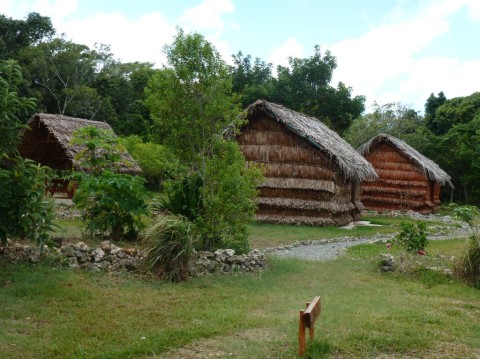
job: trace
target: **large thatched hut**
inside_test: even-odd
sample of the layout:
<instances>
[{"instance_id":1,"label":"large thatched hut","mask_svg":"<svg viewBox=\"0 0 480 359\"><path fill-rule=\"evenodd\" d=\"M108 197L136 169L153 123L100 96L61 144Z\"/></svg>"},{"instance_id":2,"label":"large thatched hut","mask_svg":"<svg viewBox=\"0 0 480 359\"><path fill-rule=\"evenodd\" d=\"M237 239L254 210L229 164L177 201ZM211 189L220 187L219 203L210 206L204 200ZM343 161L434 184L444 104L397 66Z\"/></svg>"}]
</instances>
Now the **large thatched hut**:
<instances>
[{"instance_id":1,"label":"large thatched hut","mask_svg":"<svg viewBox=\"0 0 480 359\"><path fill-rule=\"evenodd\" d=\"M316 225L344 225L352 221L363 207L357 196L358 182L370 178L377 178L371 165L337 134L318 120L270 102L260 100L247 107L247 120L236 139L247 161L263 165L265 169L265 181L259 188L258 210L256 214L257 220L265 222Z\"/></svg>"},{"instance_id":2,"label":"large thatched hut","mask_svg":"<svg viewBox=\"0 0 480 359\"><path fill-rule=\"evenodd\" d=\"M71 142L74 131L80 128L88 126L93 126L107 130L113 130L107 123L103 122L74 118L61 115L38 113L31 117L27 124L28 128L23 131L22 141L18 147L20 154L25 157L36 161L55 170L65 170L80 169L75 160L76 154L84 148L80 145L72 145ZM141 171L139 167L129 154L125 154L119 167L120 172L136 174Z\"/></svg>"},{"instance_id":3,"label":"large thatched hut","mask_svg":"<svg viewBox=\"0 0 480 359\"><path fill-rule=\"evenodd\" d=\"M402 140L386 134L380 134L360 146L358 150L374 167L379 177L376 181L364 181L361 186L362 193L361 198L366 208L374 210L395 210L406 211L410 210L422 213L434 213L439 210L441 186L447 184L452 186L449 175L445 172L434 162L420 153Z\"/></svg>"}]
</instances>

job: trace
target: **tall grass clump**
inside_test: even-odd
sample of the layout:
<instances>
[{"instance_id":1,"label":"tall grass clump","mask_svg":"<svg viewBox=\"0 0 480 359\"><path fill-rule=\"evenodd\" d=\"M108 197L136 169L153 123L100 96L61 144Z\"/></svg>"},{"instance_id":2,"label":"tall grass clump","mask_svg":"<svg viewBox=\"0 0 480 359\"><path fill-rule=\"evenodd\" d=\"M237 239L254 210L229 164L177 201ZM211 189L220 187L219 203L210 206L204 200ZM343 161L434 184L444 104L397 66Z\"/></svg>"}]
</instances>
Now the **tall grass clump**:
<instances>
[{"instance_id":1,"label":"tall grass clump","mask_svg":"<svg viewBox=\"0 0 480 359\"><path fill-rule=\"evenodd\" d=\"M190 222L182 216L172 215L160 215L155 220L152 225L145 230L142 241L145 248L145 252L144 269L154 273L174 282L179 282L185 280L188 276L188 266L193 250L193 234Z\"/></svg>"},{"instance_id":2,"label":"tall grass clump","mask_svg":"<svg viewBox=\"0 0 480 359\"><path fill-rule=\"evenodd\" d=\"M467 242L467 247L459 268L457 268L457 272L464 278L475 286L480 288L480 228L478 223L479 221L480 213L477 207L473 206L461 206L455 208L454 212L457 217L467 223L472 233Z\"/></svg>"}]
</instances>

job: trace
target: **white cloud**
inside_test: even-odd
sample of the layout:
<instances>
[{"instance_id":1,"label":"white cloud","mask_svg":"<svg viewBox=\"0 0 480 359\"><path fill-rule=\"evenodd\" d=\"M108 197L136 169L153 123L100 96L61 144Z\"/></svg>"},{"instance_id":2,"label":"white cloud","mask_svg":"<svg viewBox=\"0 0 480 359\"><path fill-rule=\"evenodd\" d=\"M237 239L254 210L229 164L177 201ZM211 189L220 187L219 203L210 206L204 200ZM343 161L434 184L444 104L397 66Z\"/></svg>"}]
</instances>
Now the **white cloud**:
<instances>
[{"instance_id":1,"label":"white cloud","mask_svg":"<svg viewBox=\"0 0 480 359\"><path fill-rule=\"evenodd\" d=\"M278 47L274 47L268 58L268 62L272 63L275 69L277 65L287 66L289 65L288 58L293 57L304 58L304 53L303 46L299 43L295 37L292 37L284 43Z\"/></svg>"},{"instance_id":2,"label":"white cloud","mask_svg":"<svg viewBox=\"0 0 480 359\"><path fill-rule=\"evenodd\" d=\"M466 0L468 1L469 11L468 11L470 18L476 21L480 21L480 1L476 0Z\"/></svg>"},{"instance_id":3,"label":"white cloud","mask_svg":"<svg viewBox=\"0 0 480 359\"><path fill-rule=\"evenodd\" d=\"M180 18L180 23L188 30L194 30L199 31L207 30L212 31L216 36L220 36L224 29L225 25L222 16L227 13L233 13L235 9L231 0L203 0L201 4L195 7L187 9Z\"/></svg>"},{"instance_id":4,"label":"white cloud","mask_svg":"<svg viewBox=\"0 0 480 359\"><path fill-rule=\"evenodd\" d=\"M195 31L204 35L207 40L213 44L222 57L227 63L231 63L231 51L228 42L222 39L223 34L226 26L223 17L225 14L234 13L235 9L231 0L203 0L198 6L186 9L179 19L180 26L187 32ZM233 22L228 22L228 28L238 31L241 26Z\"/></svg>"},{"instance_id":5,"label":"white cloud","mask_svg":"<svg viewBox=\"0 0 480 359\"><path fill-rule=\"evenodd\" d=\"M175 31L175 26L169 23L161 13L157 12L153 12L133 20L128 19L124 14L118 13L98 13L83 19L63 21L64 20L55 21L54 25L59 32L64 32L68 38L75 42L92 46L96 43L111 44L111 50L115 57L119 58L124 62L143 61L154 62L158 66L165 62L165 58L162 52L163 45L172 41Z\"/></svg>"},{"instance_id":6,"label":"white cloud","mask_svg":"<svg viewBox=\"0 0 480 359\"><path fill-rule=\"evenodd\" d=\"M374 101L381 102L403 101L421 111L425 101L433 90L445 91L462 83L471 83L472 74L469 78L459 78L465 74L465 68L470 68L469 64L463 64L454 59L442 58L426 58L421 56L421 52L436 39L448 33L450 25L448 16L467 6L469 0L445 0L443 1L432 1L422 8L417 9L417 13L402 21L396 20L403 17L401 9L396 9L387 17L388 21L358 38L345 40L331 46L332 53L336 56L338 65L337 69L334 73L334 84L340 80L353 88L356 94L362 94L367 96L368 105ZM446 70L456 74L441 79ZM465 90L472 87L465 85Z\"/></svg>"},{"instance_id":7,"label":"white cloud","mask_svg":"<svg viewBox=\"0 0 480 359\"><path fill-rule=\"evenodd\" d=\"M25 18L29 12L36 12L42 15L48 13L48 16L52 18L57 17L65 17L75 12L78 8L78 0L46 0L25 1L0 0L0 9L2 9L2 13L15 18Z\"/></svg>"}]
</instances>

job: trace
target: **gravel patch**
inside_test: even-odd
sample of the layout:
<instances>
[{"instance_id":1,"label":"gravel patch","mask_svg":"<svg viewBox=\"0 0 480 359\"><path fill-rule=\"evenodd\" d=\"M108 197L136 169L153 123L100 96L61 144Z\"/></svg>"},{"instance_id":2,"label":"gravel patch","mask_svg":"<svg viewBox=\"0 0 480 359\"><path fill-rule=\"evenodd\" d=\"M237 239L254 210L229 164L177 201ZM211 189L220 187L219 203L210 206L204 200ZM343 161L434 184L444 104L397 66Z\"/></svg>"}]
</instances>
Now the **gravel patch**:
<instances>
[{"instance_id":1,"label":"gravel patch","mask_svg":"<svg viewBox=\"0 0 480 359\"><path fill-rule=\"evenodd\" d=\"M395 237L396 233L391 234L379 234L369 237L357 237L353 238L347 237L323 240L298 241L291 245L270 248L266 248L265 252L281 258L296 258L315 261L323 261L332 260L345 253L347 248L356 245L366 243L373 243L384 242ZM467 225L462 225L461 227L454 230L440 231L434 234L428 236L428 240L443 240L447 239L468 237L470 233ZM437 220L441 219L446 223L458 222L447 216L443 218L437 215L426 216L416 215L416 219Z\"/></svg>"}]
</instances>

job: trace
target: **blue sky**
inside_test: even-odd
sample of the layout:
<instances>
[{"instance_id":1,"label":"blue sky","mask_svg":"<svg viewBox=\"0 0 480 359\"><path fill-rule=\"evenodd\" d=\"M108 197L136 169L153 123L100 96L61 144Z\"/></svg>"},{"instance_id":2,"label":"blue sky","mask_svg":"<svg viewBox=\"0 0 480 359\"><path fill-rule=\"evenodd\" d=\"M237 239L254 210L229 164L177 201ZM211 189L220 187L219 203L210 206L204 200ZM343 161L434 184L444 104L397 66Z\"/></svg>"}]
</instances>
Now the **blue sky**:
<instances>
[{"instance_id":1,"label":"blue sky","mask_svg":"<svg viewBox=\"0 0 480 359\"><path fill-rule=\"evenodd\" d=\"M0 12L14 18L23 18L30 12L35 11L51 18L56 29L70 40L92 46L95 42L109 44L115 56L123 61L150 61L161 67L164 61L162 46L172 41L177 25L188 31L198 31L214 44L227 62L231 61L231 54L241 51L271 63L287 65L289 56L307 57L312 55L314 45L319 44L323 52L329 50L337 59L338 66L334 73L333 86L340 81L353 88L354 95L366 95L368 106L375 101L379 103L401 102L421 112L430 93L444 92L448 98L467 95L480 90L480 0L300 0L137 0L133 1L111 0L0 0Z\"/></svg>"}]
</instances>

